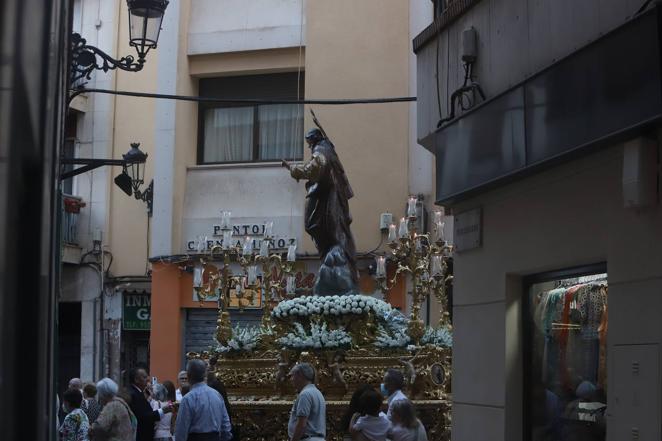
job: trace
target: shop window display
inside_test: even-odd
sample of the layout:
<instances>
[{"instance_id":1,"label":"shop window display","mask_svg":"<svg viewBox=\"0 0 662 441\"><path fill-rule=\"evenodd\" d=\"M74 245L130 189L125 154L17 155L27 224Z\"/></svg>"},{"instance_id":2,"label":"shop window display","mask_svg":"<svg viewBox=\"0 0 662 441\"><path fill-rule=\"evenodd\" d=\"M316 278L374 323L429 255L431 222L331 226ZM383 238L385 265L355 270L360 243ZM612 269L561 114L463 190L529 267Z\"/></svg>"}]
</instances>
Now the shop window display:
<instances>
[{"instance_id":1,"label":"shop window display","mask_svg":"<svg viewBox=\"0 0 662 441\"><path fill-rule=\"evenodd\" d=\"M525 315L527 334L525 340L526 353L525 368L525 387L528 397L527 439L534 441L604 441L606 429L605 418L607 398L607 369L606 336L608 325L608 290L606 273L531 284L529 289Z\"/></svg>"}]
</instances>

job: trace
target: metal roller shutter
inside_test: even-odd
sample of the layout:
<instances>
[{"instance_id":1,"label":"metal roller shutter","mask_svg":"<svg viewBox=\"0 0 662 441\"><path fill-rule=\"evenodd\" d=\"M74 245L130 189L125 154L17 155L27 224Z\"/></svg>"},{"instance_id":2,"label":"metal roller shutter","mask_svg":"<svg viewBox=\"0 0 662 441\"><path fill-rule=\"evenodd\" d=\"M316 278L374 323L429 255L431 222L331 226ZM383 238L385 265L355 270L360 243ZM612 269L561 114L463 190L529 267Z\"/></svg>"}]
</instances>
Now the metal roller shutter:
<instances>
[{"instance_id":1,"label":"metal roller shutter","mask_svg":"<svg viewBox=\"0 0 662 441\"><path fill-rule=\"evenodd\" d=\"M186 310L185 350L183 353L207 351L212 346L216 344L215 338L217 314L217 309L198 308ZM251 326L259 326L261 318L261 310L244 310L243 312L231 311L231 320L234 326L238 325Z\"/></svg>"}]
</instances>

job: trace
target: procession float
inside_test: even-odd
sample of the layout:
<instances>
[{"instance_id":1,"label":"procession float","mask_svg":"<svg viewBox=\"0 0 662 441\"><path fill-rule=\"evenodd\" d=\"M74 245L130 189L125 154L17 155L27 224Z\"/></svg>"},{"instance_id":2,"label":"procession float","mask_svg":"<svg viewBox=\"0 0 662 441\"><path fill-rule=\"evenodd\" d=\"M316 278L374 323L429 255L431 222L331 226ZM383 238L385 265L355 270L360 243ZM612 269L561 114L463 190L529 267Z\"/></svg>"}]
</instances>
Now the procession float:
<instances>
[{"instance_id":1,"label":"procession float","mask_svg":"<svg viewBox=\"0 0 662 441\"><path fill-rule=\"evenodd\" d=\"M307 132L306 139L312 152L311 159L303 165L284 164L294 179L307 181L305 225L321 257L321 264L311 295L296 296L294 265L296 258L296 244L280 251L272 248L272 222L264 224L263 239L255 249L253 240L238 241L233 237L229 212L222 212L223 241L209 250L194 265L194 287L200 301L218 297L217 344L204 352L187 354L187 358L202 358L209 363L211 371L224 383L243 440L286 440L289 415L296 393L286 376L296 362L309 362L317 369L316 383L327 402L327 440L340 441L347 429L340 424L353 392L364 383L378 388L388 367L402 370L406 381L405 393L413 402L431 440L450 440L450 376L452 338L448 310L447 292L452 282L452 249L443 238L443 214L435 212L432 235L419 230L417 197L409 197L406 216L388 230L388 252L375 255L375 283L385 300L358 292L355 247L350 229L351 219L348 203L353 194L341 163L329 138L313 114L317 127ZM244 298L249 304L255 295L260 295L263 314L259 326L233 326L230 320L230 301ZM405 315L388 303L388 294L395 284L404 281L409 291L409 314ZM421 306L434 296L441 308L441 318L435 326L426 326L421 317Z\"/></svg>"}]
</instances>

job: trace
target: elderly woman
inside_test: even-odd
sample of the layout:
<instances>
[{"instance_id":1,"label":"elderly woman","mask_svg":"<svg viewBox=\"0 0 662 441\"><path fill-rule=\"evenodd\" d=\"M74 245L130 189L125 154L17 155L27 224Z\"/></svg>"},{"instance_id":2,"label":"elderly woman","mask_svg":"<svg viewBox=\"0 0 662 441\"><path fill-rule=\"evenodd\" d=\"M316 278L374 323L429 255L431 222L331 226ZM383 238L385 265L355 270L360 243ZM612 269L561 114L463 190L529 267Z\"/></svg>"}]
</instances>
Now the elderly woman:
<instances>
[{"instance_id":1,"label":"elderly woman","mask_svg":"<svg viewBox=\"0 0 662 441\"><path fill-rule=\"evenodd\" d=\"M118 386L114 381L108 378L104 378L96 384L98 401L104 406L95 423L90 426L89 433L90 440L98 441L134 441L136 436L137 421L135 416L128 405L124 400L117 396Z\"/></svg>"},{"instance_id":2,"label":"elderly woman","mask_svg":"<svg viewBox=\"0 0 662 441\"><path fill-rule=\"evenodd\" d=\"M88 418L81 408L82 396L78 389L70 388L63 394L64 408L67 414L59 430L60 438L61 441L88 441L88 426L89 428Z\"/></svg>"},{"instance_id":3,"label":"elderly woman","mask_svg":"<svg viewBox=\"0 0 662 441\"><path fill-rule=\"evenodd\" d=\"M173 413L166 413L160 420L155 423L155 428L154 441L172 441L173 439L171 431L172 419ZM168 390L164 384L157 384L153 386L153 392L151 398L150 404L153 410L157 410L171 404ZM174 385L172 391L174 396Z\"/></svg>"}]
</instances>

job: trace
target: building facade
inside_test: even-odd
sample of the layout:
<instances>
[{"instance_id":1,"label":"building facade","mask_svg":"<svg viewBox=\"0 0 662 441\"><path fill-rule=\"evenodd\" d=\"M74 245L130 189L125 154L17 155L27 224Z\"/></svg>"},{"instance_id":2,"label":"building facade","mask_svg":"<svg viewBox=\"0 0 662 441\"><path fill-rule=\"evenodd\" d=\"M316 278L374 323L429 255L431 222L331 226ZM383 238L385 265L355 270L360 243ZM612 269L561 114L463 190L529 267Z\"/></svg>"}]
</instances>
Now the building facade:
<instances>
[{"instance_id":1,"label":"building facade","mask_svg":"<svg viewBox=\"0 0 662 441\"><path fill-rule=\"evenodd\" d=\"M662 332L657 317L661 311L662 255L656 245L662 238L659 174L660 136L659 7L642 8L641 2L554 2L485 0L445 2L431 25L414 39L418 68L418 138L436 157L436 202L452 211L455 218L453 396L452 440L541 440L545 439L658 440L661 435L660 347Z\"/></svg>"},{"instance_id":2,"label":"building facade","mask_svg":"<svg viewBox=\"0 0 662 441\"><path fill-rule=\"evenodd\" d=\"M145 204L123 193L112 181L121 170L106 168L75 178L71 192L84 204L79 215L80 255L86 259L66 268L62 299L72 304L70 314L81 316L81 327L68 333L81 335L81 378L86 379L108 375L118 379L123 371L143 361L158 379L173 379L183 366L186 351L205 349L210 345L216 321L216 301L200 303L194 298L191 268L195 256L221 239L216 230L222 211L232 211L233 226L241 236L256 236L265 221L273 221L278 246L297 242L299 291L309 290L319 263L313 243L303 231L304 185L293 180L280 164L281 158L300 163L310 157L302 135L313 125L309 110L313 109L334 143L356 195L350 202L363 292L375 293L370 274L374 251L385 238L379 228L380 214L391 213L396 220L403 215L408 194L420 195L428 210L433 206L433 155L416 144L416 106L409 102L334 106L296 104L303 99L353 99L415 96L416 92L415 60L410 41L432 18L433 4L428 2L375 1L330 3L319 0L262 0L255 2L192 0L170 3L165 15L157 50L150 52L142 72L96 73L88 87L137 92L224 99L290 100L295 104L253 104L158 99L89 93L73 104L78 108L74 154L117 159L136 141L147 155L145 187L153 180L153 212L148 217ZM124 1L104 2L101 10L81 1L82 35L115 57L133 52L127 43L128 20ZM403 286L391 301L405 311L407 307ZM239 321L259 320L259 311L236 313ZM91 338L86 322L95 316L103 318ZM432 323L437 320L438 308L432 304L427 315Z\"/></svg>"},{"instance_id":3,"label":"building facade","mask_svg":"<svg viewBox=\"0 0 662 441\"><path fill-rule=\"evenodd\" d=\"M172 378L184 364L186 351L206 350L211 345L216 324L216 301L200 304L194 296L191 267L201 241L206 249L221 239L217 230L222 210L231 211L235 232L258 238L264 221L273 221L278 248L297 242L297 287L300 293L310 289L319 264L315 248L303 230L304 185L293 180L280 164L280 158L300 162L310 157L302 137L313 124L308 111L312 108L335 144L355 193L350 205L364 293L375 292L368 270L374 259L369 253L381 244L380 213L403 214L405 200L410 191L424 195L431 206L432 174L431 155L415 145L413 126L415 106L405 103L343 106L261 105L248 106L164 101L157 103L155 178L155 198L151 232L152 296L151 368L155 375ZM173 9L168 19L179 28L179 39L159 48L158 92L232 99L290 100L393 97L414 95L415 79L410 39L431 15L432 5L413 2L329 2L292 0L277 2L194 1ZM245 310L231 315L236 322L259 320L259 311ZM407 309L403 292L392 298L398 306Z\"/></svg>"}]
</instances>

